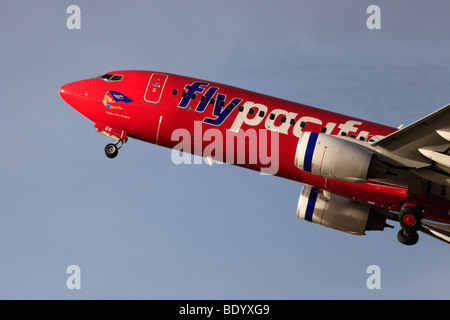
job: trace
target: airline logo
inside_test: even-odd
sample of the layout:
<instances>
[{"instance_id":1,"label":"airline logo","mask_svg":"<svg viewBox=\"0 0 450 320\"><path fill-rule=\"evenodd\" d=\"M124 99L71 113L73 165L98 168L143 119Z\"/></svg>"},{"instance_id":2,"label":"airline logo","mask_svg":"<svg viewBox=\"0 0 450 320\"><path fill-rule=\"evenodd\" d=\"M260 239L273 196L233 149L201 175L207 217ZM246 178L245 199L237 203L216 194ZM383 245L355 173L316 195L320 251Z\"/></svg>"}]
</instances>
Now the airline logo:
<instances>
[{"instance_id":1,"label":"airline logo","mask_svg":"<svg viewBox=\"0 0 450 320\"><path fill-rule=\"evenodd\" d=\"M207 117L202 121L205 123L217 126L221 125L228 117L238 104L239 105L242 101L242 99L236 98L226 104L226 95L218 93L216 98L214 100L213 97L218 91L220 88L211 86L206 91L205 87L209 86L209 83L203 82L194 82L193 84L185 86L187 93L182 99L179 103L178 107L182 108L186 108L192 99L193 95L202 94L204 91L203 97L199 104L196 106L195 111L203 113L208 105L209 104L214 104L213 117Z\"/></svg>"},{"instance_id":2,"label":"airline logo","mask_svg":"<svg viewBox=\"0 0 450 320\"><path fill-rule=\"evenodd\" d=\"M260 128L258 131L254 128L241 129L236 131L226 130L226 134L214 127L202 128L204 123L214 126L220 126L244 100L236 97L229 99L225 94L219 93L219 87L209 86L209 83L198 81L185 86L185 91L178 105L181 108L193 108L193 101L197 101L195 112L203 113L209 107L212 111L212 116L207 116L201 121L194 121L194 132L190 132L186 129L180 128L173 131L171 137L171 141L180 141L174 147L171 154L172 162L177 165L182 164L200 164L206 160L210 165L217 163L260 165L261 174L267 174L272 175L277 173L279 168L279 136L277 131L270 131ZM198 157L191 158L190 154L203 157L204 161ZM197 97L202 94L201 98Z\"/></svg>"},{"instance_id":3,"label":"airline logo","mask_svg":"<svg viewBox=\"0 0 450 320\"><path fill-rule=\"evenodd\" d=\"M363 123L362 121L353 120L349 120L344 123L338 123L332 122L324 123L321 119L306 115L300 115L295 112L289 112L280 108L274 109L269 112L268 107L265 105L249 101L244 101L238 97L229 98L224 94L219 93L220 88L212 86L206 82L197 81L185 86L186 94L185 93L177 106L181 108L187 108L191 101L200 101L195 108L196 112L203 113L209 105L213 105L212 115L204 118L202 123L218 126L222 124L232 113L236 109L238 109L235 119L229 130L234 132L238 132L244 124L251 126L256 126L262 123L266 129L288 135L290 130L292 130L292 134L299 138L307 125L315 130L306 129L309 131L320 131L324 130L327 134L340 135L354 135L355 138L367 141L370 139L378 140L383 136L372 136L368 131L364 131L359 128ZM196 98L201 95L201 99Z\"/></svg>"},{"instance_id":4,"label":"airline logo","mask_svg":"<svg viewBox=\"0 0 450 320\"><path fill-rule=\"evenodd\" d=\"M134 101L121 93L116 91L107 91L104 96L103 103L107 109L117 109L122 110L123 108L120 102L129 103Z\"/></svg>"}]
</instances>

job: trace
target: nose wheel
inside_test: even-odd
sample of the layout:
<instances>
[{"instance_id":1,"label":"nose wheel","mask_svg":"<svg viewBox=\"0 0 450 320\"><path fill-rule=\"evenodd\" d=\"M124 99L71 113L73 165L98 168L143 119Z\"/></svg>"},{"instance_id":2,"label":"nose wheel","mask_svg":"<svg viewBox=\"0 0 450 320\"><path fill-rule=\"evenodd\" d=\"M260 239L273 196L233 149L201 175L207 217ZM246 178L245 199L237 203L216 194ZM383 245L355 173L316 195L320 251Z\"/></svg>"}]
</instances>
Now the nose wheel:
<instances>
[{"instance_id":1,"label":"nose wheel","mask_svg":"<svg viewBox=\"0 0 450 320\"><path fill-rule=\"evenodd\" d=\"M121 139L114 144L112 143L106 145L105 148L105 154L108 158L112 159L116 157L118 155L118 151L123 145L124 141Z\"/></svg>"},{"instance_id":2,"label":"nose wheel","mask_svg":"<svg viewBox=\"0 0 450 320\"><path fill-rule=\"evenodd\" d=\"M419 231L422 225L421 220L422 216L420 208L412 206L410 206L402 209L399 215L399 221L402 229L398 232L397 237L399 241L403 244L408 245L413 245L417 243L419 239L419 235L418 235L417 231Z\"/></svg>"}]
</instances>

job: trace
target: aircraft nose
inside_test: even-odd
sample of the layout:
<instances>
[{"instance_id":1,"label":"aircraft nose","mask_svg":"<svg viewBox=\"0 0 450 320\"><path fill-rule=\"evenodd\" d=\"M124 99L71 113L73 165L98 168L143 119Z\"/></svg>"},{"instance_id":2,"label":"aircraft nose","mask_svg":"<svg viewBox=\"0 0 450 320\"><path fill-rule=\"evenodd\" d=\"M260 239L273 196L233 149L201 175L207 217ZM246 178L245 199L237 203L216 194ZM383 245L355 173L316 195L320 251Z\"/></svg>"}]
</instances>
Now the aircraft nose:
<instances>
[{"instance_id":1,"label":"aircraft nose","mask_svg":"<svg viewBox=\"0 0 450 320\"><path fill-rule=\"evenodd\" d=\"M79 96L81 92L83 84L82 81L77 81L75 82L69 83L64 85L60 88L59 93L63 100L73 107L76 107L78 103Z\"/></svg>"}]
</instances>

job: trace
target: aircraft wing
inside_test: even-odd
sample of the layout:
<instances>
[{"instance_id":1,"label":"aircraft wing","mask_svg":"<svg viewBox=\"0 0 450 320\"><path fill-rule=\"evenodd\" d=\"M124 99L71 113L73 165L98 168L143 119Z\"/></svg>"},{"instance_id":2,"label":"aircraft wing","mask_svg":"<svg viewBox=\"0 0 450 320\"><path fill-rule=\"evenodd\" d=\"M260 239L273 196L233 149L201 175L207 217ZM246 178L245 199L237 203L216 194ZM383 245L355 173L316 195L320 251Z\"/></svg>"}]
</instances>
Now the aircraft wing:
<instances>
[{"instance_id":1,"label":"aircraft wing","mask_svg":"<svg viewBox=\"0 0 450 320\"><path fill-rule=\"evenodd\" d=\"M444 186L450 186L450 104L435 112L373 143L370 148L395 167L400 167L407 168L420 178ZM404 175L400 182L405 185L409 185L408 178Z\"/></svg>"},{"instance_id":2,"label":"aircraft wing","mask_svg":"<svg viewBox=\"0 0 450 320\"><path fill-rule=\"evenodd\" d=\"M375 148L385 150L384 153L387 152L398 157L397 159L403 158L406 163L414 161L418 163L415 168L425 167L431 165L432 160L426 154L426 150L441 152L445 152L450 146L450 104L435 112L399 130L372 144Z\"/></svg>"},{"instance_id":3,"label":"aircraft wing","mask_svg":"<svg viewBox=\"0 0 450 320\"><path fill-rule=\"evenodd\" d=\"M429 235L446 243L450 244L450 226L448 225L442 225L425 221L424 221L420 231Z\"/></svg>"},{"instance_id":4,"label":"aircraft wing","mask_svg":"<svg viewBox=\"0 0 450 320\"><path fill-rule=\"evenodd\" d=\"M450 214L450 209L445 201L450 199L450 105L447 105L423 118L371 144L361 143L355 139L344 137L345 139L361 145L375 153L376 158L388 167L387 177L370 180L391 184L403 186L408 188L408 194L417 197L422 193L428 194L432 200L427 200L434 213L443 217ZM422 221L421 232L450 244L450 225L432 223L428 221Z\"/></svg>"}]
</instances>

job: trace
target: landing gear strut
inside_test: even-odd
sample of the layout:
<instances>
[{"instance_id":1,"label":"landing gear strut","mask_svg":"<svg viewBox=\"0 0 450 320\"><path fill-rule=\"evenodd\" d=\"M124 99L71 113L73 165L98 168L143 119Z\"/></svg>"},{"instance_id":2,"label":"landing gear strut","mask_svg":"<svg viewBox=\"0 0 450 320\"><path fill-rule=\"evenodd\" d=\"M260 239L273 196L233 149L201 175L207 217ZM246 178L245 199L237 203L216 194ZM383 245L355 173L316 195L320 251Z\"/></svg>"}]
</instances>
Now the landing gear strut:
<instances>
[{"instance_id":1,"label":"landing gear strut","mask_svg":"<svg viewBox=\"0 0 450 320\"><path fill-rule=\"evenodd\" d=\"M421 227L422 223L421 222L422 214L421 216L421 211L419 207L409 206L402 209L399 215L399 221L402 228L397 235L398 240L403 244L408 245L413 245L417 243L419 239L419 236L417 232Z\"/></svg>"},{"instance_id":2,"label":"landing gear strut","mask_svg":"<svg viewBox=\"0 0 450 320\"><path fill-rule=\"evenodd\" d=\"M121 139L119 139L115 144L111 143L106 145L105 148L105 154L108 158L112 159L116 157L118 155L118 151L123 145L123 144L125 141Z\"/></svg>"}]
</instances>

